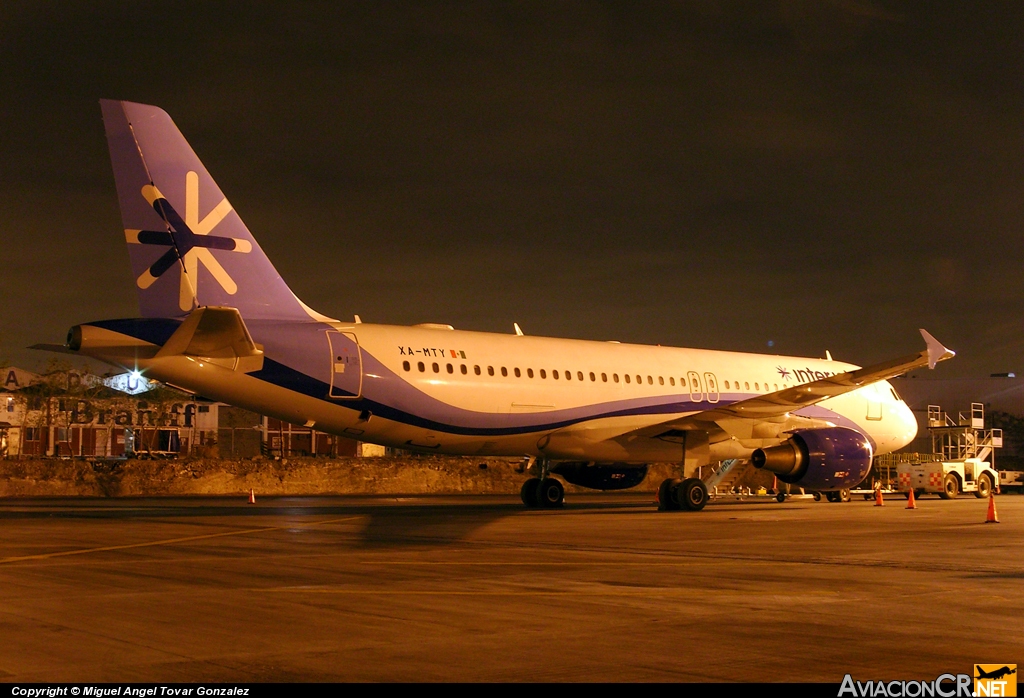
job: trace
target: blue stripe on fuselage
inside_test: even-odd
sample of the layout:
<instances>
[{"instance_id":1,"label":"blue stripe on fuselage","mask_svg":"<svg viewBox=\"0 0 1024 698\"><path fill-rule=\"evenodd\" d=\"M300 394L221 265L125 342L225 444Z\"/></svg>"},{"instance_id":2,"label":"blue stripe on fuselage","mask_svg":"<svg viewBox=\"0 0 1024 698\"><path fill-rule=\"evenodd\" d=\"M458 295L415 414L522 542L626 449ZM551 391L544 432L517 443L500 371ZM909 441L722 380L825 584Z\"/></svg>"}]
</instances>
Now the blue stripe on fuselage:
<instances>
[{"instance_id":1,"label":"blue stripe on fuselage","mask_svg":"<svg viewBox=\"0 0 1024 698\"><path fill-rule=\"evenodd\" d=\"M753 395L722 395L718 402L690 401L689 394L635 398L554 411L546 413L509 414L476 412L452 406L430 397L386 367L366 351L362 357L377 375L385 377L404 394L403 402L423 409L418 412L398 408L381 401L386 396L339 399L329 399L330 384L265 356L263 368L247 375L270 384L335 405L357 411L369 410L372 414L395 422L456 435L475 436L494 436L539 433L601 418L648 415L696 413L747 399ZM183 320L153 318L108 320L89 324L140 339L159 346L164 345ZM811 406L797 411L801 416L827 419L860 430L855 424L841 415L820 406ZM421 416L442 408L452 418L465 420L460 424ZM262 329L254 322L254 336ZM469 421L478 421L480 426L470 426ZM305 328L319 333L315 325ZM277 343L268 335L268 344ZM513 418L520 420L518 424L510 424ZM532 424L522 420L536 420Z\"/></svg>"}]
</instances>

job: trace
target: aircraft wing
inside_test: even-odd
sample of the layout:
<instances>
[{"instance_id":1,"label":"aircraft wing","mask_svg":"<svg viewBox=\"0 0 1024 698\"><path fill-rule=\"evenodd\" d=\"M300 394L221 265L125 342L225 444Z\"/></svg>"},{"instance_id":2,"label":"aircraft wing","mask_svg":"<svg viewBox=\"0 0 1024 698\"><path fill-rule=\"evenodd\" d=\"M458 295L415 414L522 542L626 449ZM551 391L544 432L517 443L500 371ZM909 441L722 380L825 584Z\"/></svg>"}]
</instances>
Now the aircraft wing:
<instances>
[{"instance_id":1,"label":"aircraft wing","mask_svg":"<svg viewBox=\"0 0 1024 698\"><path fill-rule=\"evenodd\" d=\"M920 329L927 348L921 352L835 375L807 383L693 414L683 418L643 428L634 433L639 436L664 437L667 431L704 428L708 425L737 420L760 420L782 417L801 408L856 390L869 384L895 377L924 366L932 368L939 362L953 357L955 353L945 347L926 331Z\"/></svg>"}]
</instances>

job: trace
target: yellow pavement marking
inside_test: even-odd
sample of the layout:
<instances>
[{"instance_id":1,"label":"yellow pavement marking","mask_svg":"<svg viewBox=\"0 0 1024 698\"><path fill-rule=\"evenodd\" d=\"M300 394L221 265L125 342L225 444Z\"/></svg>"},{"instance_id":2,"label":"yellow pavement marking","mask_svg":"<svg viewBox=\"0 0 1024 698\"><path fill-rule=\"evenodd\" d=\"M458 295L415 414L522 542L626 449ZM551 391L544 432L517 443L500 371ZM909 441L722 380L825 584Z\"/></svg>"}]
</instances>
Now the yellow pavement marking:
<instances>
[{"instance_id":1,"label":"yellow pavement marking","mask_svg":"<svg viewBox=\"0 0 1024 698\"><path fill-rule=\"evenodd\" d=\"M285 526L264 527L167 539L130 544L82 549L32 555L0 558L0 564L4 564L32 560L41 560L76 555L165 545L209 539L275 531L349 521L363 518L358 516L354 516L307 523L290 524Z\"/></svg>"}]
</instances>

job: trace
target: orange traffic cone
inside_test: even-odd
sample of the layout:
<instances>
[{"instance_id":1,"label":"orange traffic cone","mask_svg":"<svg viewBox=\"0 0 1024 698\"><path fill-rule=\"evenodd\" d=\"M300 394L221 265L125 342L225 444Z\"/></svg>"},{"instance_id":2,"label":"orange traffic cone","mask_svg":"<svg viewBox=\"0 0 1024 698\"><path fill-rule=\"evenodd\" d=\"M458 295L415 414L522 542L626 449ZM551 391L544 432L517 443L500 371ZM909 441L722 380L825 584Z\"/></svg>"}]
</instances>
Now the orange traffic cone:
<instances>
[{"instance_id":1,"label":"orange traffic cone","mask_svg":"<svg viewBox=\"0 0 1024 698\"><path fill-rule=\"evenodd\" d=\"M256 502L255 498L254 489L251 488L249 494L248 503L253 504L257 503Z\"/></svg>"},{"instance_id":2,"label":"orange traffic cone","mask_svg":"<svg viewBox=\"0 0 1024 698\"><path fill-rule=\"evenodd\" d=\"M883 495L880 487L876 489L876 495L875 502L874 506L884 506Z\"/></svg>"},{"instance_id":3,"label":"orange traffic cone","mask_svg":"<svg viewBox=\"0 0 1024 698\"><path fill-rule=\"evenodd\" d=\"M990 493L990 501L987 516L985 523L1000 523L997 516L996 509L994 499L994 493Z\"/></svg>"},{"instance_id":4,"label":"orange traffic cone","mask_svg":"<svg viewBox=\"0 0 1024 698\"><path fill-rule=\"evenodd\" d=\"M917 508L913 489L909 489L908 498L907 509L915 509Z\"/></svg>"}]
</instances>

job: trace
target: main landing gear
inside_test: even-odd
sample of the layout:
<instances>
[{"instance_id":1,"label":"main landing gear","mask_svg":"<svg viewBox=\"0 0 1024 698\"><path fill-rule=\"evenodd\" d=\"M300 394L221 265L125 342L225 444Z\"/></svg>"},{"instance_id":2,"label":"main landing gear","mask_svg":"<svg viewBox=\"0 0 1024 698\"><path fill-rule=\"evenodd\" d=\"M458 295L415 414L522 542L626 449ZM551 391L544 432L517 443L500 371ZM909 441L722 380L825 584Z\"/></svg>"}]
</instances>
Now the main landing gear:
<instances>
[{"instance_id":1,"label":"main landing gear","mask_svg":"<svg viewBox=\"0 0 1024 698\"><path fill-rule=\"evenodd\" d=\"M667 479L663 481L659 488L658 496L659 510L664 511L680 510L699 511L703 509L708 502L709 496L707 488L704 482L697 478L688 478L683 480L675 479Z\"/></svg>"},{"instance_id":2,"label":"main landing gear","mask_svg":"<svg viewBox=\"0 0 1024 698\"><path fill-rule=\"evenodd\" d=\"M564 502L564 489L561 483L555 478L542 478L534 477L523 483L520 494L523 502L529 508L561 508Z\"/></svg>"},{"instance_id":3,"label":"main landing gear","mask_svg":"<svg viewBox=\"0 0 1024 698\"><path fill-rule=\"evenodd\" d=\"M563 506L564 500L564 489L560 481L548 476L550 462L546 459L539 459L535 466L539 469L540 477L532 477L522 484L520 493L523 503L529 508L559 508ZM530 468L531 472L534 466Z\"/></svg>"}]
</instances>

